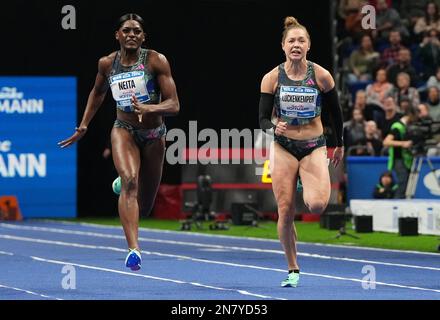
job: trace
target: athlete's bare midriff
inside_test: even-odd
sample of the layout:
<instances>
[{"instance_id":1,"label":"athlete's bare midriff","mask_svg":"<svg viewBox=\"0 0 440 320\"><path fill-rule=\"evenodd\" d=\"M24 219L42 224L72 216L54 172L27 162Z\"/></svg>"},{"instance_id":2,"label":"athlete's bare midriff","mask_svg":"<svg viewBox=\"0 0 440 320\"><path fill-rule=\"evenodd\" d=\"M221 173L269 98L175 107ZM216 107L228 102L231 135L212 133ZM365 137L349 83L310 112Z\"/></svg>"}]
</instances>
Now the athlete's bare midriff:
<instances>
[{"instance_id":1,"label":"athlete's bare midriff","mask_svg":"<svg viewBox=\"0 0 440 320\"><path fill-rule=\"evenodd\" d=\"M324 130L321 120L321 116L316 116L315 118L311 119L309 123L300 125L292 125L288 124L286 130L283 135L288 138L296 140L306 140L316 138L323 134ZM277 82L279 71L279 67L277 66L271 71L272 77L275 80L272 85L274 95L276 91L278 86L278 80ZM322 92L322 85L319 76L321 71L316 64L313 64L317 84ZM293 78L288 75L289 79L293 81L299 81L303 80L306 75L302 74L294 78Z\"/></svg>"},{"instance_id":2,"label":"athlete's bare midriff","mask_svg":"<svg viewBox=\"0 0 440 320\"><path fill-rule=\"evenodd\" d=\"M315 138L321 136L323 133L323 127L321 121L321 117L319 116L315 118L309 123L304 125L288 125L286 130L283 135L290 139L299 140L306 140Z\"/></svg>"},{"instance_id":3,"label":"athlete's bare midriff","mask_svg":"<svg viewBox=\"0 0 440 320\"><path fill-rule=\"evenodd\" d=\"M117 110L117 119L121 120L128 123L134 127L136 128L143 129L151 129L159 127L162 123L162 116L158 115L154 115L146 116L143 117L142 122L139 122L139 117L136 113L132 112L125 112L118 109Z\"/></svg>"}]
</instances>

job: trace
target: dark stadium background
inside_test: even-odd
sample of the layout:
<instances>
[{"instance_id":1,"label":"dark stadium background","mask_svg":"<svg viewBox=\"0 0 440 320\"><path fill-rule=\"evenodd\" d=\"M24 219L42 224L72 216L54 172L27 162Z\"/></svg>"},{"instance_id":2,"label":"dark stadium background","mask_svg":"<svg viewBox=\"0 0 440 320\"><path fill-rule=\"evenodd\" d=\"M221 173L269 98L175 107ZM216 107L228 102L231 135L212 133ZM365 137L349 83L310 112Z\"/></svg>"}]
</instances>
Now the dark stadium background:
<instances>
[{"instance_id":1,"label":"dark stadium background","mask_svg":"<svg viewBox=\"0 0 440 320\"><path fill-rule=\"evenodd\" d=\"M0 12L0 22L2 37L0 75L19 75L76 76L78 85L78 124L84 111L89 91L92 87L96 75L98 58L120 48L114 37L117 18L126 13L135 12L146 20L147 46L166 55L170 63L181 103L181 111L178 117L166 119L167 128L187 128L189 120L197 120L199 129L208 127L218 130L222 128L258 128L258 113L259 87L262 76L285 59L280 45L284 16L293 15L308 28L312 39L312 47L308 58L331 71L333 64L330 15L329 11L330 1L260 1L256 0L176 1L37 1L16 0L3 2ZM110 93L89 127L89 132L78 145L78 216L116 214L115 207L116 200L109 186L114 177L111 162L103 160L102 156L115 116L115 110ZM64 5L73 5L76 10L76 30L64 30L61 26L62 15L61 10ZM163 183L180 184L180 167L165 164ZM54 144L66 137L54 137ZM40 125L52 126L51 122Z\"/></svg>"}]
</instances>

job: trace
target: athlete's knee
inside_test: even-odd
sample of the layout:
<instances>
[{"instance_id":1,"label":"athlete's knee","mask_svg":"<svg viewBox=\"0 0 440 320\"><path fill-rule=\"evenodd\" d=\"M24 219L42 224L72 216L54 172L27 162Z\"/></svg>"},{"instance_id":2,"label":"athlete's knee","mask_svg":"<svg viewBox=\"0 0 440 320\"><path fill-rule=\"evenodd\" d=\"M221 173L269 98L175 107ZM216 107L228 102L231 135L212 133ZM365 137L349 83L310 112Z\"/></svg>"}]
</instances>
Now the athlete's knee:
<instances>
[{"instance_id":1,"label":"athlete's knee","mask_svg":"<svg viewBox=\"0 0 440 320\"><path fill-rule=\"evenodd\" d=\"M277 221L278 227L283 227L290 226L293 224L294 220L294 212L289 213L291 214L284 214L278 215L278 223Z\"/></svg>"},{"instance_id":2,"label":"athlete's knee","mask_svg":"<svg viewBox=\"0 0 440 320\"><path fill-rule=\"evenodd\" d=\"M278 214L280 217L283 216L287 216L292 215L294 214L294 210L292 201L279 200L278 203Z\"/></svg>"},{"instance_id":3,"label":"athlete's knee","mask_svg":"<svg viewBox=\"0 0 440 320\"><path fill-rule=\"evenodd\" d=\"M122 176L121 174L122 184L122 190L129 194L136 194L138 189L138 179L137 175L133 174L126 174L128 175L123 174Z\"/></svg>"},{"instance_id":4,"label":"athlete's knee","mask_svg":"<svg viewBox=\"0 0 440 320\"><path fill-rule=\"evenodd\" d=\"M278 202L278 226L281 227L285 226L289 226L293 223L294 217L294 209L292 201L286 201L282 200Z\"/></svg>"},{"instance_id":5,"label":"athlete's knee","mask_svg":"<svg viewBox=\"0 0 440 320\"><path fill-rule=\"evenodd\" d=\"M306 205L312 213L323 213L326 208L329 202L321 199L316 199L312 201L310 201L305 203Z\"/></svg>"}]
</instances>

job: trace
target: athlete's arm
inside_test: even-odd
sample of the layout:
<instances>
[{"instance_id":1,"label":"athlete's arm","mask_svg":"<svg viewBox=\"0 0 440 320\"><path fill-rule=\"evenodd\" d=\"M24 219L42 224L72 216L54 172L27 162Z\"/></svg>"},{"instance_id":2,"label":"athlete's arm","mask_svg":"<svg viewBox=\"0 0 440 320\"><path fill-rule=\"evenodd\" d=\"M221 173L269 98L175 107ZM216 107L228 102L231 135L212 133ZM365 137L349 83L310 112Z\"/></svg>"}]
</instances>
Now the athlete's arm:
<instances>
[{"instance_id":1,"label":"athlete's arm","mask_svg":"<svg viewBox=\"0 0 440 320\"><path fill-rule=\"evenodd\" d=\"M278 135L282 135L287 128L287 123L280 121L276 125L271 122L272 117L274 101L274 94L276 89L278 76L277 71L277 67L264 76L261 83L260 91L259 114L259 120L260 128L264 130L274 130L274 133Z\"/></svg>"},{"instance_id":2,"label":"athlete's arm","mask_svg":"<svg viewBox=\"0 0 440 320\"><path fill-rule=\"evenodd\" d=\"M83 127L87 128L89 124L101 105L106 95L108 89L107 72L112 60L108 57L104 57L99 60L98 65L98 72L96 76L95 83L89 95L85 111L81 122L79 127L80 129Z\"/></svg>"},{"instance_id":3,"label":"athlete's arm","mask_svg":"<svg viewBox=\"0 0 440 320\"><path fill-rule=\"evenodd\" d=\"M101 105L106 95L108 88L107 76L106 76L108 68L110 67L112 59L108 56L101 58L98 63L98 73L97 73L94 85L89 95L86 106L81 123L75 130L75 133L70 137L58 143L58 145L62 148L68 147L80 139L84 136L87 130L89 124L94 116Z\"/></svg>"},{"instance_id":4,"label":"athlete's arm","mask_svg":"<svg viewBox=\"0 0 440 320\"><path fill-rule=\"evenodd\" d=\"M334 151L333 156L332 163L334 164L335 168L343 158L343 121L342 110L340 105L338 96L334 80L330 73L325 69L319 66L317 66L316 72L317 78L322 88L323 105L329 108L331 122L333 127L333 131L335 135L337 146Z\"/></svg>"},{"instance_id":5,"label":"athlete's arm","mask_svg":"<svg viewBox=\"0 0 440 320\"><path fill-rule=\"evenodd\" d=\"M151 68L157 76L157 79L161 92L162 101L158 104L145 104L139 103L135 97L131 98L136 114L153 114L166 116L175 115L179 112L180 106L175 83L172 77L169 63L165 56L156 52L152 52L150 58Z\"/></svg>"},{"instance_id":6,"label":"athlete's arm","mask_svg":"<svg viewBox=\"0 0 440 320\"><path fill-rule=\"evenodd\" d=\"M259 105L259 123L261 129L266 130L275 129L276 126L271 122L274 100L274 94L272 88L271 77L270 72L263 77L261 84L261 89Z\"/></svg>"}]
</instances>

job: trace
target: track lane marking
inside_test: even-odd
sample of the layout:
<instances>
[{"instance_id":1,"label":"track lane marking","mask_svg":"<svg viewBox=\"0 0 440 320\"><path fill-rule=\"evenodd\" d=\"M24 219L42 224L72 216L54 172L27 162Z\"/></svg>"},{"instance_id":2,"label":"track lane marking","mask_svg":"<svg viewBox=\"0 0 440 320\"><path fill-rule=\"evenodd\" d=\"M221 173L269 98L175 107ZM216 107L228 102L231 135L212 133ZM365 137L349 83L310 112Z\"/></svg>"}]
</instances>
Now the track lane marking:
<instances>
[{"instance_id":1,"label":"track lane marking","mask_svg":"<svg viewBox=\"0 0 440 320\"><path fill-rule=\"evenodd\" d=\"M63 299L46 295L37 293L29 290L13 287L0 284L0 288L4 288L13 290L26 293L29 294L41 297L49 299L62 300L64 300Z\"/></svg>"},{"instance_id":2,"label":"track lane marking","mask_svg":"<svg viewBox=\"0 0 440 320\"><path fill-rule=\"evenodd\" d=\"M55 264L61 265L65 265L67 264L81 268L107 272L125 275L144 278L152 280L162 281L167 282L171 282L177 284L183 284L195 286L220 291L226 291L238 293L243 295L265 299L288 300L284 298L281 298L258 294L254 293L244 290L239 290L208 285L196 282L189 282L181 280L160 277L123 271L102 267L82 264L63 261L57 260L48 259L35 256L29 256L33 259L37 261Z\"/></svg>"},{"instance_id":3,"label":"track lane marking","mask_svg":"<svg viewBox=\"0 0 440 320\"><path fill-rule=\"evenodd\" d=\"M286 271L282 269L241 264L222 261L210 260L195 258L189 256L166 254L159 252L143 251L143 254L148 254L167 257L175 259L183 259L198 262L222 265L228 266L261 270L273 271L285 273ZM0 235L0 238L4 239L38 243L51 244L90 249L101 249L122 252L126 252L126 249L111 247L90 245L75 243L40 239L5 235ZM373 284L399 288L434 292L440 294L440 290L435 289L389 283L374 281L368 281L354 278L350 278L321 274L301 272L302 275L318 277L336 280L350 281L355 282Z\"/></svg>"},{"instance_id":4,"label":"track lane marking","mask_svg":"<svg viewBox=\"0 0 440 320\"><path fill-rule=\"evenodd\" d=\"M279 243L279 240L253 237L245 237L225 235L204 234L195 232L166 230L139 227L139 231L158 233L182 235L211 238L222 238L240 240L247 240L265 242ZM347 249L361 250L368 251L391 252L409 254L434 256L438 257L439 253L408 250L389 249L370 247L363 247L359 246L345 245L322 243L317 243L297 241L297 244L322 247L331 247ZM104 225L93 223L65 221L55 221L48 219L35 219L34 221L40 222L40 221L54 224L69 225L75 225L91 227L102 229L108 229L113 230L115 229L122 230L121 226Z\"/></svg>"},{"instance_id":5,"label":"track lane marking","mask_svg":"<svg viewBox=\"0 0 440 320\"><path fill-rule=\"evenodd\" d=\"M247 247L229 246L181 241L157 239L151 238L139 237L138 239L141 243L142 241L156 243L191 246L203 248L223 250L227 250L263 253L269 253L283 255L285 254L282 250L278 250L254 248ZM386 262L380 261L360 259L323 255L319 254L313 254L305 252L298 252L298 256L302 256L312 258L328 260L343 261L367 264L371 264L406 268L436 271L440 271L440 267L422 266L406 264ZM79 231L44 227L22 226L8 226L5 228L20 230L25 230L49 232L63 234L68 234L101 238L121 239L125 241L125 236L84 231Z\"/></svg>"}]
</instances>

